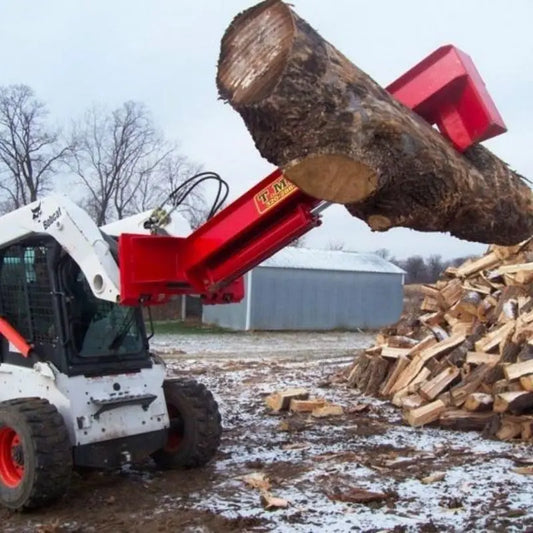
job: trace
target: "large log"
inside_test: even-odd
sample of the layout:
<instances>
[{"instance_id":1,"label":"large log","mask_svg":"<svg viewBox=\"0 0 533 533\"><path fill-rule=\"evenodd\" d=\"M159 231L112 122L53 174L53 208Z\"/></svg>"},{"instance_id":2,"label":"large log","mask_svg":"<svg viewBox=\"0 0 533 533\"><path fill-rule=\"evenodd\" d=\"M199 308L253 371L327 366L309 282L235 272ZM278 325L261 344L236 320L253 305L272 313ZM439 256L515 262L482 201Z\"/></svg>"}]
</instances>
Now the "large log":
<instances>
[{"instance_id":1,"label":"large log","mask_svg":"<svg viewBox=\"0 0 533 533\"><path fill-rule=\"evenodd\" d=\"M240 113L260 152L267 160L282 168L286 176L306 192L318 198L346 204L349 212L365 221L374 230L383 231L397 225L424 231L443 231L468 240L511 245L533 234L533 208L532 191L523 180L504 163L482 146L474 146L461 155L429 124L395 100L367 75L353 64L280 0L267 0L237 15L222 38L217 78L219 94Z\"/></svg>"}]
</instances>

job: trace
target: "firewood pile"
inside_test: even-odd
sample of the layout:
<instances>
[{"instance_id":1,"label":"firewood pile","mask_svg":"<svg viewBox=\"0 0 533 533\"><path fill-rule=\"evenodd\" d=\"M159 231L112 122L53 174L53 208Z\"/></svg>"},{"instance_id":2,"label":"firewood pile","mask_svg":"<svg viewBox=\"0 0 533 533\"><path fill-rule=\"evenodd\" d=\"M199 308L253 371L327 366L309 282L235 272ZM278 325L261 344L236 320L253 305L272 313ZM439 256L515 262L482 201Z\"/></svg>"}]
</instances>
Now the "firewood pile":
<instances>
[{"instance_id":1,"label":"firewood pile","mask_svg":"<svg viewBox=\"0 0 533 533\"><path fill-rule=\"evenodd\" d=\"M483 431L485 435L503 440L520 439L533 441L533 237L513 247L491 246L483 257L446 270L442 279L435 284L421 286L424 297L418 317L403 317L398 324L379 333L375 345L360 354L346 373L348 384L366 393L389 399L397 406L403 408L406 421L413 426L432 424L446 428Z\"/></svg>"}]
</instances>

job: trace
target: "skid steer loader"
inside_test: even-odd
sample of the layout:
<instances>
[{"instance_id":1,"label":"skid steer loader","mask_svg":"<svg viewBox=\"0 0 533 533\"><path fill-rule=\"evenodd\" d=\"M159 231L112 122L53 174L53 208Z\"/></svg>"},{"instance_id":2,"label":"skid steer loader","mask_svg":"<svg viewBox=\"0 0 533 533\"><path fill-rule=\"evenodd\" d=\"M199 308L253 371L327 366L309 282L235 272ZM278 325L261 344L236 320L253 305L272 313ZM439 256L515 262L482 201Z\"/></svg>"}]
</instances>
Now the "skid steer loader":
<instances>
[{"instance_id":1,"label":"skid steer loader","mask_svg":"<svg viewBox=\"0 0 533 533\"><path fill-rule=\"evenodd\" d=\"M0 330L2 334L0 350L0 503L14 509L40 506L63 494L68 487L73 465L88 467L115 467L124 462L139 460L151 455L157 464L165 468L200 466L210 460L219 445L221 425L217 404L206 387L192 380L166 379L164 363L150 353L141 306L127 307L105 298L89 283L75 256L89 273L99 254L108 264L99 283L117 270L112 258L113 241L105 239L84 213L66 199L49 198L34 205L20 209L0 219L1 226L28 235L3 244L0 250ZM59 225L73 225L73 229L61 228L62 238L56 239L47 231ZM25 220L42 231L28 232Z\"/></svg>"},{"instance_id":2,"label":"skid steer loader","mask_svg":"<svg viewBox=\"0 0 533 533\"><path fill-rule=\"evenodd\" d=\"M135 233L120 233L117 239L110 236L114 225L98 228L86 212L65 197L50 196L0 217L1 236L0 249L0 504L13 509L34 508L62 496L68 488L73 467L111 468L150 457L162 468L186 468L204 465L214 456L221 438L221 419L216 401L203 385L192 380L166 378L164 361L150 353L142 308L160 304L177 294L199 294L207 304L239 301L243 295L242 273L318 223L318 212L310 213L320 202L305 195L276 171L241 199L213 217L198 230L185 237L169 234L169 212L158 209L145 215ZM270 202L267 210L255 209L255 201ZM193 178L197 182L206 178L203 174Z\"/></svg>"}]
</instances>

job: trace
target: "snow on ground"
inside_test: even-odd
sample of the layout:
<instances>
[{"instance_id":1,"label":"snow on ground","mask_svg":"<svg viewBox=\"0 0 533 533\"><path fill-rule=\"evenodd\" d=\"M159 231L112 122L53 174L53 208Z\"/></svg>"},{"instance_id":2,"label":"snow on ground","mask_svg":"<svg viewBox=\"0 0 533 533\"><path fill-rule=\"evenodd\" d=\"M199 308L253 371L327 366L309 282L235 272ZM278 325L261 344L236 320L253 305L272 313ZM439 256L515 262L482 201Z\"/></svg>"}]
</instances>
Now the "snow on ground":
<instances>
[{"instance_id":1,"label":"snow on ground","mask_svg":"<svg viewBox=\"0 0 533 533\"><path fill-rule=\"evenodd\" d=\"M195 358L216 357L256 358L261 357L270 358L275 357L306 358L346 355L353 354L356 350L370 345L375 335L368 333L344 332L326 332L322 333L306 332L282 332L278 333L264 332L254 333L192 334L176 334L156 335L151 342L152 349L164 356L175 357Z\"/></svg>"},{"instance_id":2,"label":"snow on ground","mask_svg":"<svg viewBox=\"0 0 533 533\"><path fill-rule=\"evenodd\" d=\"M523 531L533 524L533 478L512 472L516 459L533 458L530 445L488 441L476 433L462 433L430 428L411 428L401 424L401 413L387 403L363 396L340 385L326 388L318 387L327 377L347 364L354 349L369 344L373 336L349 333L318 334L254 334L217 337L215 347L207 341L183 342L179 339L156 339L155 347L167 346L173 341L189 353L178 355L180 362L168 356L169 369L179 374L196 373L219 399L226 431L220 458L215 465L219 484L198 494L198 506L230 518L243 517L260 519L276 530L288 531L409 530L445 531L490 530ZM356 403L367 403L371 406L367 412L317 422L307 415L271 416L264 407L263 396L285 386L306 386L314 393L347 407ZM257 492L245 486L240 477L254 470L265 472L273 481L273 493L290 501L290 508L274 512L262 510ZM354 487L391 494L384 503L361 504L341 503L327 496ZM423 484L421 478L438 471L446 472L444 481ZM282 418L289 423L289 431L279 430ZM228 354L236 352L241 356L228 360ZM207 352L212 356L208 361L200 360ZM266 353L270 357L256 361Z\"/></svg>"},{"instance_id":3,"label":"snow on ground","mask_svg":"<svg viewBox=\"0 0 533 533\"><path fill-rule=\"evenodd\" d=\"M232 531L329 532L360 531L423 532L504 531L514 532L533 531L533 477L513 472L514 467L533 464L532 445L487 441L476 433L461 433L432 428L411 428L403 425L401 413L388 403L361 395L330 378L352 361L355 350L371 344L374 335L355 333L279 333L203 335L165 335L153 339L152 348L166 359L169 375L192 377L207 385L218 400L225 428L220 449L214 461L202 469L158 472L150 460L112 472L77 473L70 491L63 500L33 513L11 513L0 509L2 532L121 532L174 531L223 533ZM264 404L264 395L288 386L306 386L310 392L346 407L344 415L318 420L306 414L270 414ZM259 491L248 486L242 478L256 471L270 478L272 494L290 501L288 508L268 512L261 504ZM356 488L382 493L383 500L365 504L343 502L338 499ZM441 471L445 479L424 485L423 478Z\"/></svg>"}]
</instances>

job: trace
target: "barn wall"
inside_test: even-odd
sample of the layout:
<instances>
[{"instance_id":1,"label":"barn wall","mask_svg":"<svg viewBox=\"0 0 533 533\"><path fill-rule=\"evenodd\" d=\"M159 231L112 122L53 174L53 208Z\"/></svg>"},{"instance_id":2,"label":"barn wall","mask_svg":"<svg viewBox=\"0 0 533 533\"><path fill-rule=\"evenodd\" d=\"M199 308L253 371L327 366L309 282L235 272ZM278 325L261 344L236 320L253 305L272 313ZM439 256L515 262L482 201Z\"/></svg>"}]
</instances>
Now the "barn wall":
<instances>
[{"instance_id":1,"label":"barn wall","mask_svg":"<svg viewBox=\"0 0 533 533\"><path fill-rule=\"evenodd\" d=\"M246 321L247 307L247 302L250 295L249 286L252 272L248 272L245 276L244 280L245 284L245 297L241 302L233 304L207 305L203 305L202 318L202 322L206 324L212 324L227 328L238 330L245 330L247 325Z\"/></svg>"},{"instance_id":2,"label":"barn wall","mask_svg":"<svg viewBox=\"0 0 533 533\"><path fill-rule=\"evenodd\" d=\"M378 328L395 322L399 319L403 305L403 297L402 274L312 270L260 267L255 269L253 278L250 323L251 329L266 330L325 330L341 328Z\"/></svg>"}]
</instances>

